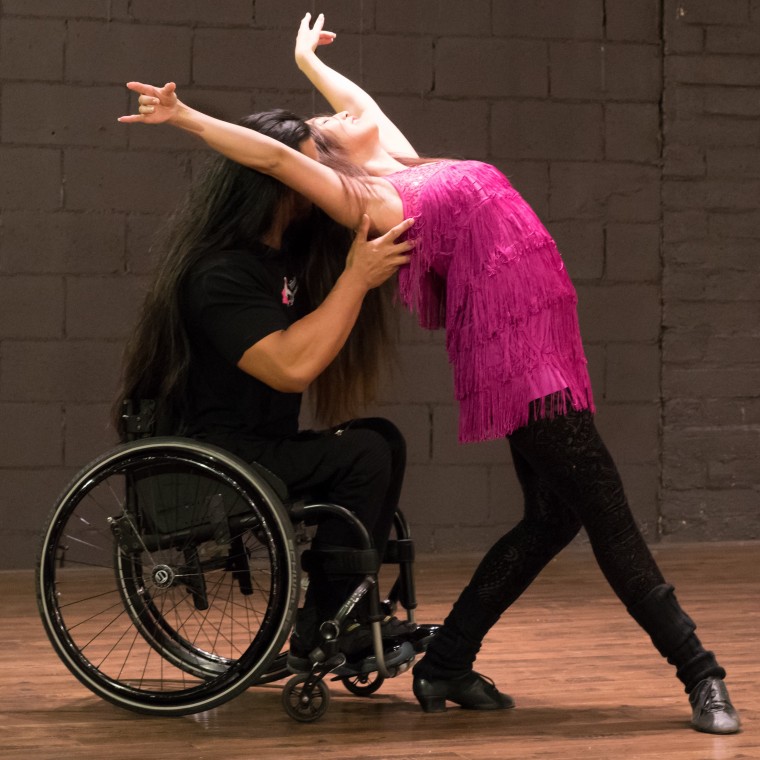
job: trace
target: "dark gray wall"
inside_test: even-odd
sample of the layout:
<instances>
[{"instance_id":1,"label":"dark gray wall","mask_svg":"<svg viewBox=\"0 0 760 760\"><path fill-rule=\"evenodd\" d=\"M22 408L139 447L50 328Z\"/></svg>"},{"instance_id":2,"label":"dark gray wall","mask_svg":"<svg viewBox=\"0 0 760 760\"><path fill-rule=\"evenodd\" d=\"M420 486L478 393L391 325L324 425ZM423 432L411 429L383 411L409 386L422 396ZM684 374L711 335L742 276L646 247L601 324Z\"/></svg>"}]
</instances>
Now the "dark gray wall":
<instances>
[{"instance_id":1,"label":"dark gray wall","mask_svg":"<svg viewBox=\"0 0 760 760\"><path fill-rule=\"evenodd\" d=\"M487 159L507 173L556 236L580 295L580 315L599 408L598 423L623 473L635 513L649 540L759 538L758 445L760 437L758 251L760 224L760 0L325 0L315 8L312 0L2 0L0 23L0 493L3 523L0 567L30 566L40 527L56 495L74 471L113 442L106 419L122 346L153 264L149 241L199 165L201 146L169 129L119 126L114 119L131 108L125 80L175 81L187 101L226 118L279 104L307 114L324 108L291 62L294 31L304 10L324 10L339 39L324 57L369 88L422 152ZM503 441L458 447L450 377L440 334L425 334L406 316L402 318L401 368L377 409L396 421L408 436L411 460L403 502L422 550L482 549L521 513L519 493Z\"/></svg>"}]
</instances>

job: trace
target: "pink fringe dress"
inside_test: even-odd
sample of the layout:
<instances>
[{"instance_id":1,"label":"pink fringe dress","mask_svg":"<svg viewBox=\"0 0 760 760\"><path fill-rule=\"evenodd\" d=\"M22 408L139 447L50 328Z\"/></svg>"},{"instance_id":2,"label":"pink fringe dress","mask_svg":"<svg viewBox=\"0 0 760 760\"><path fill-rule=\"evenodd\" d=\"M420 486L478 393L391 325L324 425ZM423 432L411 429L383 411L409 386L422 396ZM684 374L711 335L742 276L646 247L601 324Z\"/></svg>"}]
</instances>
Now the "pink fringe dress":
<instances>
[{"instance_id":1,"label":"pink fringe dress","mask_svg":"<svg viewBox=\"0 0 760 760\"><path fill-rule=\"evenodd\" d=\"M430 330L445 327L448 356L453 367L456 398L460 404L459 441L470 442L504 437L528 422L532 400L542 399L533 407L538 417L564 414L569 403L575 409L594 409L591 387L577 319L577 297L554 240L527 203L496 168L482 162L446 160L418 165L385 177L397 190L404 204L404 216L416 219L408 235L415 243L410 264L399 271L399 296L406 306L417 313L420 325Z\"/></svg>"}]
</instances>

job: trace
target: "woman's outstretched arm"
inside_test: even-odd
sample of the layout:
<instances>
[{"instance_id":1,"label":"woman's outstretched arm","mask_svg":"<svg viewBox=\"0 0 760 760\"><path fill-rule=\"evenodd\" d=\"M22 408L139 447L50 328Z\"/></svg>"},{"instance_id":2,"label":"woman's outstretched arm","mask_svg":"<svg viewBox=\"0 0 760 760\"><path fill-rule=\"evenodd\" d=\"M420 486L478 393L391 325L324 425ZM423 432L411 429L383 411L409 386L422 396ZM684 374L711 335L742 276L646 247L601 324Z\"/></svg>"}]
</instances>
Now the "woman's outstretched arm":
<instances>
[{"instance_id":1,"label":"woman's outstretched arm","mask_svg":"<svg viewBox=\"0 0 760 760\"><path fill-rule=\"evenodd\" d=\"M336 112L346 111L355 116L372 118L378 126L381 144L385 150L394 155L416 157L416 151L396 125L387 117L373 98L359 86L321 61L316 54L316 48L321 45L331 44L335 38L335 33L323 31L324 15L319 13L312 27L311 22L311 14L307 13L302 20L298 32L295 49L295 59L299 68L326 99Z\"/></svg>"},{"instance_id":2,"label":"woman's outstretched arm","mask_svg":"<svg viewBox=\"0 0 760 760\"><path fill-rule=\"evenodd\" d=\"M124 123L167 124L197 135L212 148L234 161L274 177L311 200L335 220L351 228L356 228L365 209L359 207L358 200L350 194L334 171L300 152L292 149L278 141L250 129L211 117L187 106L178 99L174 82L160 87L130 81L126 87L139 94L139 113L120 117L119 121Z\"/></svg>"}]
</instances>

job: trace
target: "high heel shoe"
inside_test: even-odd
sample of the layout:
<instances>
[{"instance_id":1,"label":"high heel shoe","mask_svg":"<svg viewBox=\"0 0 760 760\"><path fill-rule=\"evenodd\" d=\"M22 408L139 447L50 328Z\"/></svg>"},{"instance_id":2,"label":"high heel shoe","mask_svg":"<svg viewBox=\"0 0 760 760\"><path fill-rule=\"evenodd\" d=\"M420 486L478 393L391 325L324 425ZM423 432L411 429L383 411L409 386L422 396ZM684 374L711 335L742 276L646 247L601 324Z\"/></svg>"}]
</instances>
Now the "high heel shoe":
<instances>
[{"instance_id":1,"label":"high heel shoe","mask_svg":"<svg viewBox=\"0 0 760 760\"><path fill-rule=\"evenodd\" d=\"M508 709L515 707L515 702L509 695L499 692L490 679L472 671L462 676L449 679L428 679L415 675L413 682L413 691L424 712L428 713L445 711L447 700L459 704L463 709L482 710Z\"/></svg>"}]
</instances>

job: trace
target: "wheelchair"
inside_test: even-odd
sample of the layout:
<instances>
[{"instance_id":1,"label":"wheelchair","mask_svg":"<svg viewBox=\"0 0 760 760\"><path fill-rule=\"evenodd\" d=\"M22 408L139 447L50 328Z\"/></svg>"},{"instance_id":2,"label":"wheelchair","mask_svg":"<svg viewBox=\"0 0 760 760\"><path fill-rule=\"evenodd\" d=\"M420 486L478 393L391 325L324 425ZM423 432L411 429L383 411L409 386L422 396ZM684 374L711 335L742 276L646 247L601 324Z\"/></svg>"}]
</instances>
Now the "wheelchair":
<instances>
[{"instance_id":1,"label":"wheelchair","mask_svg":"<svg viewBox=\"0 0 760 760\"><path fill-rule=\"evenodd\" d=\"M98 696L122 708L146 714L179 716L213 709L251 687L291 677L282 691L283 708L293 719L307 723L325 714L331 695L324 678L341 681L353 694L368 695L412 665L413 649L401 665L386 666L378 621L401 604L412 623L416 604L413 574L414 546L402 513L395 514L395 532L382 561L398 565L398 575L387 598L381 602L378 587L379 559L366 529L350 511L338 505L291 498L283 482L262 467L242 460L221 448L184 437L161 435L154 403L126 401L122 418L128 440L98 457L75 475L54 506L43 534L36 569L36 595L43 626L58 656L77 679ZM321 645L311 653L312 671L291 675L284 647L293 626L301 588L299 535L325 515L346 519L354 528L361 549L347 553L346 563L361 580L334 619L321 623ZM369 604L374 654L358 672L348 670L336 644L341 624L364 597Z\"/></svg>"}]
</instances>

